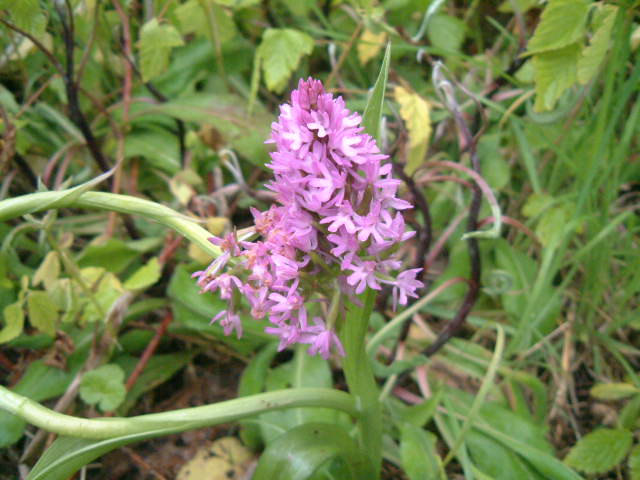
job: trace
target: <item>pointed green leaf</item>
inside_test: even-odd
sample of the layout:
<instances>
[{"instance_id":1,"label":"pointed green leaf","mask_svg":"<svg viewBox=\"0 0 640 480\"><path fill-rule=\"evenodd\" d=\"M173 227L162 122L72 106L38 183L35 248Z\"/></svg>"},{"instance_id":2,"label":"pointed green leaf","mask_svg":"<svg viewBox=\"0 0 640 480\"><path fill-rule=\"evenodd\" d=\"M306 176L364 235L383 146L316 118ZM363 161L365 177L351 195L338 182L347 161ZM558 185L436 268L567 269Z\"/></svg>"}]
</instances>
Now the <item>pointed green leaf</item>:
<instances>
[{"instance_id":1,"label":"pointed green leaf","mask_svg":"<svg viewBox=\"0 0 640 480\"><path fill-rule=\"evenodd\" d=\"M167 24L160 25L155 17L146 23L142 28L139 44L140 64L143 80L147 82L165 71L168 66L170 53L173 47L180 46L184 44L181 36L174 26Z\"/></svg>"},{"instance_id":2,"label":"pointed green leaf","mask_svg":"<svg viewBox=\"0 0 640 480\"><path fill-rule=\"evenodd\" d=\"M302 57L312 52L314 44L312 37L300 31L293 29L277 29L269 28L264 32L262 42L256 53L261 58L261 66L264 73L267 89L280 93L284 90L290 77L297 68Z\"/></svg>"},{"instance_id":3,"label":"pointed green leaf","mask_svg":"<svg viewBox=\"0 0 640 480\"><path fill-rule=\"evenodd\" d=\"M551 0L543 12L539 23L528 45L527 54L547 52L569 46L583 39L585 32L587 17L589 12L590 4L589 0Z\"/></svg>"},{"instance_id":4,"label":"pointed green leaf","mask_svg":"<svg viewBox=\"0 0 640 480\"><path fill-rule=\"evenodd\" d=\"M612 469L622 461L627 454L631 446L633 439L633 435L631 431L624 429L616 429L602 428L592 432L581 438L578 442L570 451L568 455L565 459L566 464L584 472L588 474L599 474L604 473Z\"/></svg>"},{"instance_id":5,"label":"pointed green leaf","mask_svg":"<svg viewBox=\"0 0 640 480\"><path fill-rule=\"evenodd\" d=\"M630 480L640 480L640 444L633 447L629 456L628 463L629 470Z\"/></svg>"},{"instance_id":6,"label":"pointed green leaf","mask_svg":"<svg viewBox=\"0 0 640 480\"><path fill-rule=\"evenodd\" d=\"M391 43L388 43L385 52L380 71L374 86L372 94L368 101L364 111L362 123L366 132L379 142L380 140L380 126L385 96L389 65L391 48Z\"/></svg>"},{"instance_id":7,"label":"pointed green leaf","mask_svg":"<svg viewBox=\"0 0 640 480\"><path fill-rule=\"evenodd\" d=\"M343 480L354 479L372 479L376 477L367 458L354 441L345 431L336 425L319 423L308 423L295 428L283 434L265 450L261 457L253 477L254 480L301 480L308 479L324 465L333 459L341 459L345 464L349 473L349 477L340 476Z\"/></svg>"}]
</instances>

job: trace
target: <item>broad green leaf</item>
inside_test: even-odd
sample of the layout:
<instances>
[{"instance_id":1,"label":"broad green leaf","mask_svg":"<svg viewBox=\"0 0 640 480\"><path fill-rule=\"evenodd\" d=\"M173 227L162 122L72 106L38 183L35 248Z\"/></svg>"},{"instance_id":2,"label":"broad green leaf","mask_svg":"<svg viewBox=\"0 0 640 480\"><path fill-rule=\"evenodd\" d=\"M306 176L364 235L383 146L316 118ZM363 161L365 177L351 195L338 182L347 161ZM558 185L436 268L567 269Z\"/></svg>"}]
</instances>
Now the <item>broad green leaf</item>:
<instances>
[{"instance_id":1,"label":"broad green leaf","mask_svg":"<svg viewBox=\"0 0 640 480\"><path fill-rule=\"evenodd\" d=\"M640 393L640 389L633 385L628 383L615 383L598 384L592 387L590 392L593 397L603 400L617 400L626 398Z\"/></svg>"},{"instance_id":2,"label":"broad green leaf","mask_svg":"<svg viewBox=\"0 0 640 480\"><path fill-rule=\"evenodd\" d=\"M98 405L102 411L113 411L125 400L126 390L124 384L124 372L120 367L114 364L107 364L90 371L85 374L81 381L79 392L82 400L91 405Z\"/></svg>"},{"instance_id":3,"label":"broad green leaf","mask_svg":"<svg viewBox=\"0 0 640 480\"><path fill-rule=\"evenodd\" d=\"M494 190L500 190L509 184L513 168L500 152L500 134L485 134L479 140L477 149L483 176L489 185Z\"/></svg>"},{"instance_id":4,"label":"broad green leaf","mask_svg":"<svg viewBox=\"0 0 640 480\"><path fill-rule=\"evenodd\" d=\"M26 426L26 422L19 417L11 414L3 410L0 410L0 448L7 447L16 443L23 436Z\"/></svg>"},{"instance_id":5,"label":"broad green leaf","mask_svg":"<svg viewBox=\"0 0 640 480\"><path fill-rule=\"evenodd\" d=\"M390 58L391 46L390 41L387 45L379 73L371 94L369 98L362 117L362 124L366 133L370 134L378 143L380 140L380 128L386 90Z\"/></svg>"},{"instance_id":6,"label":"broad green leaf","mask_svg":"<svg viewBox=\"0 0 640 480\"><path fill-rule=\"evenodd\" d=\"M253 477L254 480L301 480L308 479L323 466L332 460L339 459L347 466L349 477L340 476L342 480L374 479L376 476L366 455L358 447L355 441L341 428L335 425L318 423L307 423L286 432L276 439L265 451L260 458L258 465Z\"/></svg>"},{"instance_id":7,"label":"broad green leaf","mask_svg":"<svg viewBox=\"0 0 640 480\"><path fill-rule=\"evenodd\" d=\"M4 325L0 332L0 343L5 343L17 337L21 334L24 327L24 315L22 301L18 301L3 308L3 319Z\"/></svg>"},{"instance_id":8,"label":"broad green leaf","mask_svg":"<svg viewBox=\"0 0 640 480\"><path fill-rule=\"evenodd\" d=\"M532 38L528 43L527 54L534 54L566 48L582 40L585 34L586 23L591 3L587 0L550 0L543 12L539 23Z\"/></svg>"},{"instance_id":9,"label":"broad green leaf","mask_svg":"<svg viewBox=\"0 0 640 480\"><path fill-rule=\"evenodd\" d=\"M32 282L35 287L41 283L44 284L46 290L50 290L55 280L57 280L60 274L60 261L58 253L55 251L50 251L45 257L43 261L36 271Z\"/></svg>"},{"instance_id":10,"label":"broad green leaf","mask_svg":"<svg viewBox=\"0 0 640 480\"><path fill-rule=\"evenodd\" d=\"M333 384L329 363L321 357L308 355L305 346L299 345L296 350L293 360L278 366L267 373L265 388L267 392L286 388L317 387L331 388ZM282 433L300 425L312 422L319 422L336 423L339 413L334 410L318 408L307 408L303 409L293 409L285 411L278 411L263 413L259 418L263 440L268 445Z\"/></svg>"},{"instance_id":11,"label":"broad green leaf","mask_svg":"<svg viewBox=\"0 0 640 480\"><path fill-rule=\"evenodd\" d=\"M614 25L618 7L611 5L602 5L598 11L594 20L595 31L591 39L588 46L584 48L578 61L577 79L583 85L588 83L597 72L611 44L611 33Z\"/></svg>"},{"instance_id":12,"label":"broad green leaf","mask_svg":"<svg viewBox=\"0 0 640 480\"><path fill-rule=\"evenodd\" d=\"M434 47L451 52L459 51L466 36L466 26L460 19L444 14L436 14L430 20L427 30L427 34Z\"/></svg>"},{"instance_id":13,"label":"broad green leaf","mask_svg":"<svg viewBox=\"0 0 640 480\"><path fill-rule=\"evenodd\" d=\"M172 48L183 45L184 43L181 36L174 26L167 24L159 24L157 19L153 18L144 25L141 30L140 40L138 44L140 56L140 65L143 81L147 82L165 71L169 63L169 58Z\"/></svg>"},{"instance_id":14,"label":"broad green leaf","mask_svg":"<svg viewBox=\"0 0 640 480\"><path fill-rule=\"evenodd\" d=\"M634 446L629 455L628 464L629 470L630 480L640 480L640 445Z\"/></svg>"},{"instance_id":15,"label":"broad green leaf","mask_svg":"<svg viewBox=\"0 0 640 480\"><path fill-rule=\"evenodd\" d=\"M550 208L545 211L540 218L536 227L535 232L543 245L547 246L552 244L565 234L568 225L575 211L573 205L569 203L561 203Z\"/></svg>"},{"instance_id":16,"label":"broad green leaf","mask_svg":"<svg viewBox=\"0 0 640 480\"><path fill-rule=\"evenodd\" d=\"M562 48L549 51L542 52L535 55L532 60L535 73L535 82L536 98L534 109L536 112L540 112L553 109L557 101L566 90L575 84L577 77L577 66L581 47L579 43L574 43Z\"/></svg>"},{"instance_id":17,"label":"broad green leaf","mask_svg":"<svg viewBox=\"0 0 640 480\"><path fill-rule=\"evenodd\" d=\"M400 115L405 123L409 135L409 139L407 164L405 168L407 175L412 175L415 170L424 162L432 130L430 117L431 107L429 103L419 95L400 86L396 86L394 90L394 97L400 106Z\"/></svg>"},{"instance_id":18,"label":"broad green leaf","mask_svg":"<svg viewBox=\"0 0 640 480\"><path fill-rule=\"evenodd\" d=\"M633 439L633 435L631 431L624 429L616 429L602 428L591 432L582 438L571 449L565 460L566 464L584 472L588 474L602 474L612 469L622 461L627 454L631 446Z\"/></svg>"},{"instance_id":19,"label":"broad green leaf","mask_svg":"<svg viewBox=\"0 0 640 480\"><path fill-rule=\"evenodd\" d=\"M114 303L124 291L118 278L112 273L96 267L88 267L81 270L81 275L86 282L93 287L93 301L87 301L83 311L82 318L83 322L89 322L104 321L106 318L106 314Z\"/></svg>"},{"instance_id":20,"label":"broad green leaf","mask_svg":"<svg viewBox=\"0 0 640 480\"><path fill-rule=\"evenodd\" d=\"M436 450L437 437L431 432L426 431L421 428L406 422L401 428L400 451L403 468L410 480L437 480L444 479L443 472L442 461Z\"/></svg>"},{"instance_id":21,"label":"broad green leaf","mask_svg":"<svg viewBox=\"0 0 640 480\"><path fill-rule=\"evenodd\" d=\"M439 385L433 392L431 397L420 404L408 407L407 407L401 411L401 417L404 422L409 423L417 427L423 428L430 422L440 403L444 391Z\"/></svg>"},{"instance_id":22,"label":"broad green leaf","mask_svg":"<svg viewBox=\"0 0 640 480\"><path fill-rule=\"evenodd\" d=\"M522 209L522 213L525 217L530 218L535 217L539 215L545 210L552 205L554 201L553 197L545 193L537 194L534 193L529 196L526 201Z\"/></svg>"},{"instance_id":23,"label":"broad green leaf","mask_svg":"<svg viewBox=\"0 0 640 480\"><path fill-rule=\"evenodd\" d=\"M0 10L5 9L9 10L13 22L16 26L39 39L41 39L45 32L47 22L47 18L41 9L39 0L0 0Z\"/></svg>"},{"instance_id":24,"label":"broad green leaf","mask_svg":"<svg viewBox=\"0 0 640 480\"><path fill-rule=\"evenodd\" d=\"M124 282L123 287L128 290L142 290L149 287L158 281L161 275L161 270L162 268L157 257L152 257L148 263L141 267L135 272Z\"/></svg>"},{"instance_id":25,"label":"broad green leaf","mask_svg":"<svg viewBox=\"0 0 640 480\"><path fill-rule=\"evenodd\" d=\"M30 324L40 331L51 336L55 336L56 325L59 315L59 306L53 301L48 293L40 291L30 291L27 297L27 311Z\"/></svg>"},{"instance_id":26,"label":"broad green leaf","mask_svg":"<svg viewBox=\"0 0 640 480\"><path fill-rule=\"evenodd\" d=\"M262 42L256 52L260 59L261 68L265 76L265 82L269 90L279 93L283 91L289 79L298 66L303 56L311 53L314 46L313 38L303 32L293 29L279 29L269 28L264 32Z\"/></svg>"},{"instance_id":27,"label":"broad green leaf","mask_svg":"<svg viewBox=\"0 0 640 480\"><path fill-rule=\"evenodd\" d=\"M216 4L221 2L213 0L190 0L176 8L175 13L178 18L180 26L180 31L183 35L194 33L208 37L210 40L214 40L214 35L216 35L219 42L222 44L232 39L236 33L235 25L231 16L225 9Z\"/></svg>"},{"instance_id":28,"label":"broad green leaf","mask_svg":"<svg viewBox=\"0 0 640 480\"><path fill-rule=\"evenodd\" d=\"M155 131L135 132L127 136L125 142L125 158L141 157L153 167L171 175L175 174L180 170L179 149L178 142L175 136L165 130L161 131Z\"/></svg>"}]
</instances>

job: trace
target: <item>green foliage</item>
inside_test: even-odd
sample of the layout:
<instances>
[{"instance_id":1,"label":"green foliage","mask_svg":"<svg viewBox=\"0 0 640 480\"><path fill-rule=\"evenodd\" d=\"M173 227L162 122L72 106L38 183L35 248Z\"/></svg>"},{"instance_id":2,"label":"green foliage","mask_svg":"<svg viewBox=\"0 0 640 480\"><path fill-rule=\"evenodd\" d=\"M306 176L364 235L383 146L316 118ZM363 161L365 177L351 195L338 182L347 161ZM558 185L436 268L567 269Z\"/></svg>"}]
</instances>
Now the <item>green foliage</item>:
<instances>
[{"instance_id":1,"label":"green foliage","mask_svg":"<svg viewBox=\"0 0 640 480\"><path fill-rule=\"evenodd\" d=\"M126 392L124 384L124 371L118 366L111 363L85 373L82 379L79 392L81 397L87 404L96 405L103 411L113 411L122 403L125 398Z\"/></svg>"},{"instance_id":2,"label":"green foliage","mask_svg":"<svg viewBox=\"0 0 640 480\"><path fill-rule=\"evenodd\" d=\"M165 71L169 64L169 57L173 48L184 44L182 38L174 26L169 24L160 24L157 19L153 18L146 23L142 28L138 45L140 56L140 67L144 81L148 81L152 79Z\"/></svg>"},{"instance_id":3,"label":"green foliage","mask_svg":"<svg viewBox=\"0 0 640 480\"><path fill-rule=\"evenodd\" d=\"M40 8L40 2L37 0L22 0L18 1L12 0L0 0L0 10L4 9L8 10L15 25L26 32L31 34L37 39L41 39L44 35L47 24L47 18Z\"/></svg>"},{"instance_id":4,"label":"green foliage","mask_svg":"<svg viewBox=\"0 0 640 480\"><path fill-rule=\"evenodd\" d=\"M262 42L256 51L256 56L254 62L254 72L253 89L256 90L259 82L260 72L264 73L266 87L275 92L282 92L291 76L298 66L303 56L311 53L315 43L310 36L298 30L292 29L270 29L264 31Z\"/></svg>"},{"instance_id":5,"label":"green foliage","mask_svg":"<svg viewBox=\"0 0 640 480\"><path fill-rule=\"evenodd\" d=\"M446 478L443 470L442 461L437 452L436 447L437 438L434 434L412 424L408 423L401 427L400 451L403 467L410 480L438 480Z\"/></svg>"},{"instance_id":6,"label":"green foliage","mask_svg":"<svg viewBox=\"0 0 640 480\"><path fill-rule=\"evenodd\" d=\"M124 282L123 287L128 290L140 290L145 289L156 283L159 279L161 274L161 266L158 261L157 257L153 257L149 262L137 270Z\"/></svg>"},{"instance_id":7,"label":"green foliage","mask_svg":"<svg viewBox=\"0 0 640 480\"><path fill-rule=\"evenodd\" d=\"M578 442L570 451L565 460L567 464L589 474L602 474L612 469L622 461L628 453L633 440L633 433L624 429L614 429L602 428L592 432L581 438Z\"/></svg>"}]
</instances>

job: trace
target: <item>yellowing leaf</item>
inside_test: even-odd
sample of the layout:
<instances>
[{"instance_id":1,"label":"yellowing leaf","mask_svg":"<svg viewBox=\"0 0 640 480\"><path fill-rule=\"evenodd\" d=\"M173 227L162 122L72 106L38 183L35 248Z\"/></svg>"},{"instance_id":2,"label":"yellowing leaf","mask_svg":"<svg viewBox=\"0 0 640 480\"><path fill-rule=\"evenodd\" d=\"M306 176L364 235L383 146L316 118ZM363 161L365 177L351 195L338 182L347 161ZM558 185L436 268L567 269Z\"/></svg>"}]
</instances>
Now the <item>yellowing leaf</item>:
<instances>
[{"instance_id":1,"label":"yellowing leaf","mask_svg":"<svg viewBox=\"0 0 640 480\"><path fill-rule=\"evenodd\" d=\"M144 81L148 81L164 72L168 66L170 53L173 47L180 46L184 44L181 36L174 26L167 24L160 25L155 17L142 26L140 40L138 45L140 53L140 63L142 76Z\"/></svg>"},{"instance_id":2,"label":"yellowing leaf","mask_svg":"<svg viewBox=\"0 0 640 480\"><path fill-rule=\"evenodd\" d=\"M611 44L611 33L615 20L618 8L611 5L604 5L598 12L594 20L595 28L595 32L588 46L583 50L578 62L578 81L583 85L588 83L597 72Z\"/></svg>"},{"instance_id":3,"label":"yellowing leaf","mask_svg":"<svg viewBox=\"0 0 640 480\"><path fill-rule=\"evenodd\" d=\"M587 18L591 2L587 0L550 0L542 14L540 21L528 45L528 54L552 51L569 46L583 39L585 32Z\"/></svg>"},{"instance_id":4,"label":"yellowing leaf","mask_svg":"<svg viewBox=\"0 0 640 480\"><path fill-rule=\"evenodd\" d=\"M225 480L231 478L244 478L249 464L253 457L251 451L244 447L236 437L224 437L213 443L213 445L201 448L191 460L184 464L178 473L177 480L199 480L205 478L209 480Z\"/></svg>"},{"instance_id":5,"label":"yellowing leaf","mask_svg":"<svg viewBox=\"0 0 640 480\"><path fill-rule=\"evenodd\" d=\"M535 73L535 77L536 99L534 109L537 112L553 109L557 101L564 92L576 83L577 73L577 66L580 53L580 44L575 43L563 48L533 55L533 65Z\"/></svg>"},{"instance_id":6,"label":"yellowing leaf","mask_svg":"<svg viewBox=\"0 0 640 480\"><path fill-rule=\"evenodd\" d=\"M265 76L265 82L268 89L278 93L284 90L289 79L298 66L300 61L304 55L308 55L312 52L314 44L313 39L305 33L294 29L274 29L270 28L264 32L262 42L256 53Z\"/></svg>"},{"instance_id":7,"label":"yellowing leaf","mask_svg":"<svg viewBox=\"0 0 640 480\"><path fill-rule=\"evenodd\" d=\"M417 93L409 91L401 86L397 86L394 90L394 97L400 106L400 115L404 122L409 134L409 150L407 164L405 168L407 174L410 175L420 166L424 159L432 131L430 116L431 108L430 104Z\"/></svg>"},{"instance_id":8,"label":"yellowing leaf","mask_svg":"<svg viewBox=\"0 0 640 480\"><path fill-rule=\"evenodd\" d=\"M365 29L361 36L357 46L357 53L361 64L364 65L373 58L378 55L385 43L388 35L384 32L377 34L368 29Z\"/></svg>"}]
</instances>

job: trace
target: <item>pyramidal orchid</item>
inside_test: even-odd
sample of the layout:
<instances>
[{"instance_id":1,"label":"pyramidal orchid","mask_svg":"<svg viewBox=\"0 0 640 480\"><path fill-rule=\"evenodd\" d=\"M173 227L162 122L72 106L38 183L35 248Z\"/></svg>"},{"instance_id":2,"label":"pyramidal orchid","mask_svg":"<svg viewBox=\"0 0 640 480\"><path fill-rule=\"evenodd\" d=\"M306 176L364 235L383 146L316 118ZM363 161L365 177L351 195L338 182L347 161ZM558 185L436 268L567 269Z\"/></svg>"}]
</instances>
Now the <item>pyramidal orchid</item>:
<instances>
[{"instance_id":1,"label":"pyramidal orchid","mask_svg":"<svg viewBox=\"0 0 640 480\"><path fill-rule=\"evenodd\" d=\"M392 166L378 148L374 139L363 132L361 115L348 111L342 98L326 93L320 80L300 80L297 90L292 91L291 102L281 106L278 121L272 124L272 136L267 142L276 144L269 166L275 178L267 187L277 194L278 203L265 211L251 210L255 225L251 241L239 240L235 232L210 240L224 251L206 270L193 273L202 292L218 292L228 303L228 308L214 317L213 321L219 321L227 335L234 330L241 336L242 328L237 312L242 296L249 302L251 315L257 319L267 318L270 324L264 331L280 337L279 350L297 342L310 345L309 352L328 358L333 350L344 356L344 350L335 331L343 294L353 298L368 288L379 290L386 284L392 288L393 305L404 304L424 285L415 278L420 269L401 270L402 264L395 256L398 245L414 235L406 229L402 211L411 208L410 204L396 195L401 181L392 178Z\"/></svg>"}]
</instances>

